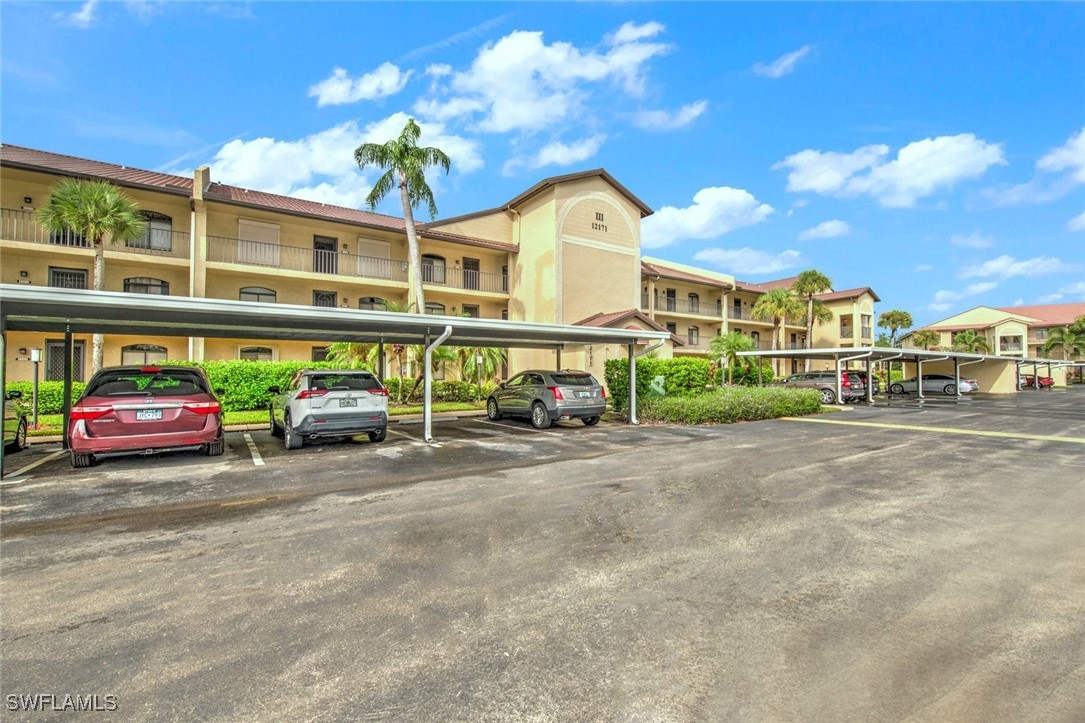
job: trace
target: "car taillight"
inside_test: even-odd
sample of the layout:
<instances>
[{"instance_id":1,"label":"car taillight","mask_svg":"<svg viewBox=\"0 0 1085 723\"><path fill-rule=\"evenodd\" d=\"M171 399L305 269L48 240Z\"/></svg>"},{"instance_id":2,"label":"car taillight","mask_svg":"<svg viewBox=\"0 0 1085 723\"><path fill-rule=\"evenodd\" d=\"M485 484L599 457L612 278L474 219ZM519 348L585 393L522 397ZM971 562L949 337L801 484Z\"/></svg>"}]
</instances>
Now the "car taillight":
<instances>
[{"instance_id":1,"label":"car taillight","mask_svg":"<svg viewBox=\"0 0 1085 723\"><path fill-rule=\"evenodd\" d=\"M842 375L841 380L841 386L850 388L851 384L850 379L848 375Z\"/></svg>"},{"instance_id":2,"label":"car taillight","mask_svg":"<svg viewBox=\"0 0 1085 723\"><path fill-rule=\"evenodd\" d=\"M157 373L161 371L161 367L155 366L144 366L140 368L140 372L149 373Z\"/></svg>"},{"instance_id":3,"label":"car taillight","mask_svg":"<svg viewBox=\"0 0 1085 723\"><path fill-rule=\"evenodd\" d=\"M103 416L113 411L112 406L83 406L77 405L71 409L69 418L73 421L78 420L92 420Z\"/></svg>"},{"instance_id":4,"label":"car taillight","mask_svg":"<svg viewBox=\"0 0 1085 723\"><path fill-rule=\"evenodd\" d=\"M212 414L216 414L221 412L221 406L219 402L189 402L183 404L183 409L194 413L207 415Z\"/></svg>"},{"instance_id":5,"label":"car taillight","mask_svg":"<svg viewBox=\"0 0 1085 723\"><path fill-rule=\"evenodd\" d=\"M367 390L371 395L389 396L389 392L387 388L379 388Z\"/></svg>"},{"instance_id":6,"label":"car taillight","mask_svg":"<svg viewBox=\"0 0 1085 723\"><path fill-rule=\"evenodd\" d=\"M315 390L304 390L299 393L298 399L307 399L315 397L322 397L328 394L328 390L324 389L319 389Z\"/></svg>"},{"instance_id":7,"label":"car taillight","mask_svg":"<svg viewBox=\"0 0 1085 723\"><path fill-rule=\"evenodd\" d=\"M547 388L553 395L556 400L563 400L564 398L560 388L556 386L552 386Z\"/></svg>"},{"instance_id":8,"label":"car taillight","mask_svg":"<svg viewBox=\"0 0 1085 723\"><path fill-rule=\"evenodd\" d=\"M606 397L606 393L605 388L600 387L601 395L601 397L605 399Z\"/></svg>"}]
</instances>

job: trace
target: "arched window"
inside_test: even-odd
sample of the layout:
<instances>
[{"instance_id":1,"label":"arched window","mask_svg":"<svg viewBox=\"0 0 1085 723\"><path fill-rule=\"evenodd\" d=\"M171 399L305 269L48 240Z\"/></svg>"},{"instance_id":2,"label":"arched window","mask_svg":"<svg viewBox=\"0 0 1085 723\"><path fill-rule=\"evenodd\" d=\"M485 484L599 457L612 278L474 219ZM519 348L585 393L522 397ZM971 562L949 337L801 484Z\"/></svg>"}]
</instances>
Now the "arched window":
<instances>
[{"instance_id":1,"label":"arched window","mask_svg":"<svg viewBox=\"0 0 1085 723\"><path fill-rule=\"evenodd\" d=\"M146 277L133 277L124 280L124 291L130 293L137 293L157 295L169 295L169 283L164 280Z\"/></svg>"},{"instance_id":2,"label":"arched window","mask_svg":"<svg viewBox=\"0 0 1085 723\"><path fill-rule=\"evenodd\" d=\"M131 345L123 346L121 352L121 363L124 365L143 365L160 362L164 361L168 359L168 352L167 348L161 346L149 344L135 344Z\"/></svg>"},{"instance_id":3,"label":"arched window","mask_svg":"<svg viewBox=\"0 0 1085 723\"><path fill-rule=\"evenodd\" d=\"M422 270L422 278L424 282L429 283L445 284L446 280L445 276L446 262L445 258L441 256L432 254L425 254L421 256Z\"/></svg>"},{"instance_id":4,"label":"arched window","mask_svg":"<svg viewBox=\"0 0 1085 723\"><path fill-rule=\"evenodd\" d=\"M247 347L241 347L239 351L239 359L261 361L273 361L274 357L273 351L270 347L249 346Z\"/></svg>"},{"instance_id":5,"label":"arched window","mask_svg":"<svg viewBox=\"0 0 1085 723\"><path fill-rule=\"evenodd\" d=\"M431 315L445 315L446 311L444 305L436 302L427 302L425 306L425 313Z\"/></svg>"},{"instance_id":6,"label":"arched window","mask_svg":"<svg viewBox=\"0 0 1085 723\"><path fill-rule=\"evenodd\" d=\"M144 210L141 214L147 223L147 229L142 237L125 242L128 248L137 248L167 252L172 251L172 221L171 217L157 212Z\"/></svg>"},{"instance_id":7,"label":"arched window","mask_svg":"<svg viewBox=\"0 0 1085 723\"><path fill-rule=\"evenodd\" d=\"M379 310L383 311L387 309L386 303L385 299L378 297L361 297L358 301L358 308L364 310Z\"/></svg>"},{"instance_id":8,"label":"arched window","mask_svg":"<svg viewBox=\"0 0 1085 723\"><path fill-rule=\"evenodd\" d=\"M245 301L267 303L276 303L276 292L269 288L253 286L249 286L240 288L239 299Z\"/></svg>"}]
</instances>

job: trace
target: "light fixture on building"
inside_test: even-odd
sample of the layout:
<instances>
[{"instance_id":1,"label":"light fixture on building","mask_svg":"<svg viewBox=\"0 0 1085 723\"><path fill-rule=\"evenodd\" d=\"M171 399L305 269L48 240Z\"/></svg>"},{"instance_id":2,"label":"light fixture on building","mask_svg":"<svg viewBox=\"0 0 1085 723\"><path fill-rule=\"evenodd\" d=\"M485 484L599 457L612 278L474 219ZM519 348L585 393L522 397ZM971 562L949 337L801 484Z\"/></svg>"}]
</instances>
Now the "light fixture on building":
<instances>
[{"instance_id":1,"label":"light fixture on building","mask_svg":"<svg viewBox=\"0 0 1085 723\"><path fill-rule=\"evenodd\" d=\"M348 244L343 244L342 249L343 253L347 253L348 251Z\"/></svg>"},{"instance_id":2,"label":"light fixture on building","mask_svg":"<svg viewBox=\"0 0 1085 723\"><path fill-rule=\"evenodd\" d=\"M27 278L29 275L27 271L23 270L19 271L19 276L22 278Z\"/></svg>"},{"instance_id":3,"label":"light fixture on building","mask_svg":"<svg viewBox=\"0 0 1085 723\"><path fill-rule=\"evenodd\" d=\"M21 356L26 356L28 353L28 349L26 348L19 348L17 353Z\"/></svg>"},{"instance_id":4,"label":"light fixture on building","mask_svg":"<svg viewBox=\"0 0 1085 723\"><path fill-rule=\"evenodd\" d=\"M25 204L31 204L32 202L32 197L24 197L23 201L24 201Z\"/></svg>"}]
</instances>

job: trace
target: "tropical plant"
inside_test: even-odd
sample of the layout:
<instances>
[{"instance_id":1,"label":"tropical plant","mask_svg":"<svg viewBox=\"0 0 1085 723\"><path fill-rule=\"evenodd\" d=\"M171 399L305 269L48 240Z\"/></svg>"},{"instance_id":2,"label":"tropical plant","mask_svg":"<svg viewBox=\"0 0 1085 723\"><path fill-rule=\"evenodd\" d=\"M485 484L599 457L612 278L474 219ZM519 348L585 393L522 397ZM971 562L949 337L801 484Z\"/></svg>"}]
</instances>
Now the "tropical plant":
<instances>
[{"instance_id":1,"label":"tropical plant","mask_svg":"<svg viewBox=\"0 0 1085 723\"><path fill-rule=\"evenodd\" d=\"M487 382L496 379L507 359L507 349L495 347L460 347L456 349L460 365L462 380L469 381ZM483 359L480 365L477 360L478 356Z\"/></svg>"},{"instance_id":2,"label":"tropical plant","mask_svg":"<svg viewBox=\"0 0 1085 723\"><path fill-rule=\"evenodd\" d=\"M422 131L413 118L409 118L398 139L390 140L383 144L364 143L355 150L354 157L361 170L370 165L388 169L377 181L365 200L374 209L398 185L402 204L409 252L408 275L408 308L415 313L424 313L425 303L421 272L420 249L412 210L425 202L432 219L436 217L437 209L432 192L425 178L426 169L432 167L443 168L447 175L451 164L449 157L440 149L433 147L419 147L417 143Z\"/></svg>"},{"instance_id":3,"label":"tropical plant","mask_svg":"<svg viewBox=\"0 0 1085 723\"><path fill-rule=\"evenodd\" d=\"M828 277L816 269L811 269L800 272L791 288L797 297L805 302L807 306L804 318L806 327L806 349L813 349L813 329L815 321L831 321L833 315L823 304L821 312L815 312L815 295L831 291L832 283ZM811 361L808 357L805 361L805 370L810 371Z\"/></svg>"},{"instance_id":4,"label":"tropical plant","mask_svg":"<svg viewBox=\"0 0 1085 723\"><path fill-rule=\"evenodd\" d=\"M938 331L931 329L922 329L912 333L912 343L916 349L927 349L939 345L942 337Z\"/></svg>"},{"instance_id":5,"label":"tropical plant","mask_svg":"<svg viewBox=\"0 0 1085 723\"><path fill-rule=\"evenodd\" d=\"M1068 361L1085 351L1085 334L1075 333L1070 326L1052 328L1049 332L1049 336L1043 347L1043 351L1046 356L1056 347L1061 347L1064 360Z\"/></svg>"},{"instance_id":6,"label":"tropical plant","mask_svg":"<svg viewBox=\"0 0 1085 723\"><path fill-rule=\"evenodd\" d=\"M64 178L52 187L49 202L36 212L36 219L45 229L53 233L74 233L89 240L94 250L92 288L96 291L103 291L105 275L104 241L107 236L111 244L139 239L145 232L147 225L135 202L116 185L107 182ZM101 333L92 336L92 372L96 372L103 366L104 337Z\"/></svg>"},{"instance_id":7,"label":"tropical plant","mask_svg":"<svg viewBox=\"0 0 1085 723\"><path fill-rule=\"evenodd\" d=\"M952 351L968 353L988 353L990 349L989 343L986 337L974 330L971 329L955 334L952 340Z\"/></svg>"},{"instance_id":8,"label":"tropical plant","mask_svg":"<svg viewBox=\"0 0 1085 723\"><path fill-rule=\"evenodd\" d=\"M752 316L759 320L770 321L774 324L772 343L771 347L773 351L777 350L780 333L788 318L798 318L803 312L802 305L793 292L786 288L776 288L766 292L759 297L752 308ZM780 360L775 360L776 374L780 373Z\"/></svg>"},{"instance_id":9,"label":"tropical plant","mask_svg":"<svg viewBox=\"0 0 1085 723\"><path fill-rule=\"evenodd\" d=\"M358 368L372 370L379 366L379 358L380 348L379 344L351 342L334 342L329 344L328 349L327 360L345 368Z\"/></svg>"},{"instance_id":10,"label":"tropical plant","mask_svg":"<svg viewBox=\"0 0 1085 723\"><path fill-rule=\"evenodd\" d=\"M912 316L908 312L894 309L880 314L877 321L877 326L889 330L889 346L893 347L897 346L897 331L910 329L914 322Z\"/></svg>"},{"instance_id":11,"label":"tropical plant","mask_svg":"<svg viewBox=\"0 0 1085 723\"><path fill-rule=\"evenodd\" d=\"M710 342L709 347L710 355L714 358L719 358L726 367L728 375L728 384L733 384L733 373L736 366L749 367L753 360L748 357L738 357L739 352L753 350L754 346L752 339L739 331L732 331L727 334L714 337Z\"/></svg>"},{"instance_id":12,"label":"tropical plant","mask_svg":"<svg viewBox=\"0 0 1085 723\"><path fill-rule=\"evenodd\" d=\"M1075 318L1068 327L1073 333L1085 335L1085 315L1080 315Z\"/></svg>"}]
</instances>

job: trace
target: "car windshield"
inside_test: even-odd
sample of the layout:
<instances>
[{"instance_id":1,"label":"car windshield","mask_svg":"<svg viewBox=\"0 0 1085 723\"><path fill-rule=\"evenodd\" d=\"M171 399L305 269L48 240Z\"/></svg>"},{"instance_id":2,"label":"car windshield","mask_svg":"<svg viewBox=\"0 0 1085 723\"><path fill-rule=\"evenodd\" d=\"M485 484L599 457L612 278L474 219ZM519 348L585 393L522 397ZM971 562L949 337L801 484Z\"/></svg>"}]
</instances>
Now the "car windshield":
<instances>
[{"instance_id":1,"label":"car windshield","mask_svg":"<svg viewBox=\"0 0 1085 723\"><path fill-rule=\"evenodd\" d=\"M596 384L596 380L589 374L575 374L564 373L560 374L553 374L551 375L555 383L562 386L592 386Z\"/></svg>"},{"instance_id":2,"label":"car windshield","mask_svg":"<svg viewBox=\"0 0 1085 723\"><path fill-rule=\"evenodd\" d=\"M320 389L337 390L367 391L380 388L380 383L372 374L325 374L313 375L310 379L310 389L316 390Z\"/></svg>"},{"instance_id":3,"label":"car windshield","mask_svg":"<svg viewBox=\"0 0 1085 723\"><path fill-rule=\"evenodd\" d=\"M183 396L209 393L202 375L193 371L185 370L118 370L104 372L93 379L84 396L131 396L136 395L159 396Z\"/></svg>"}]
</instances>

